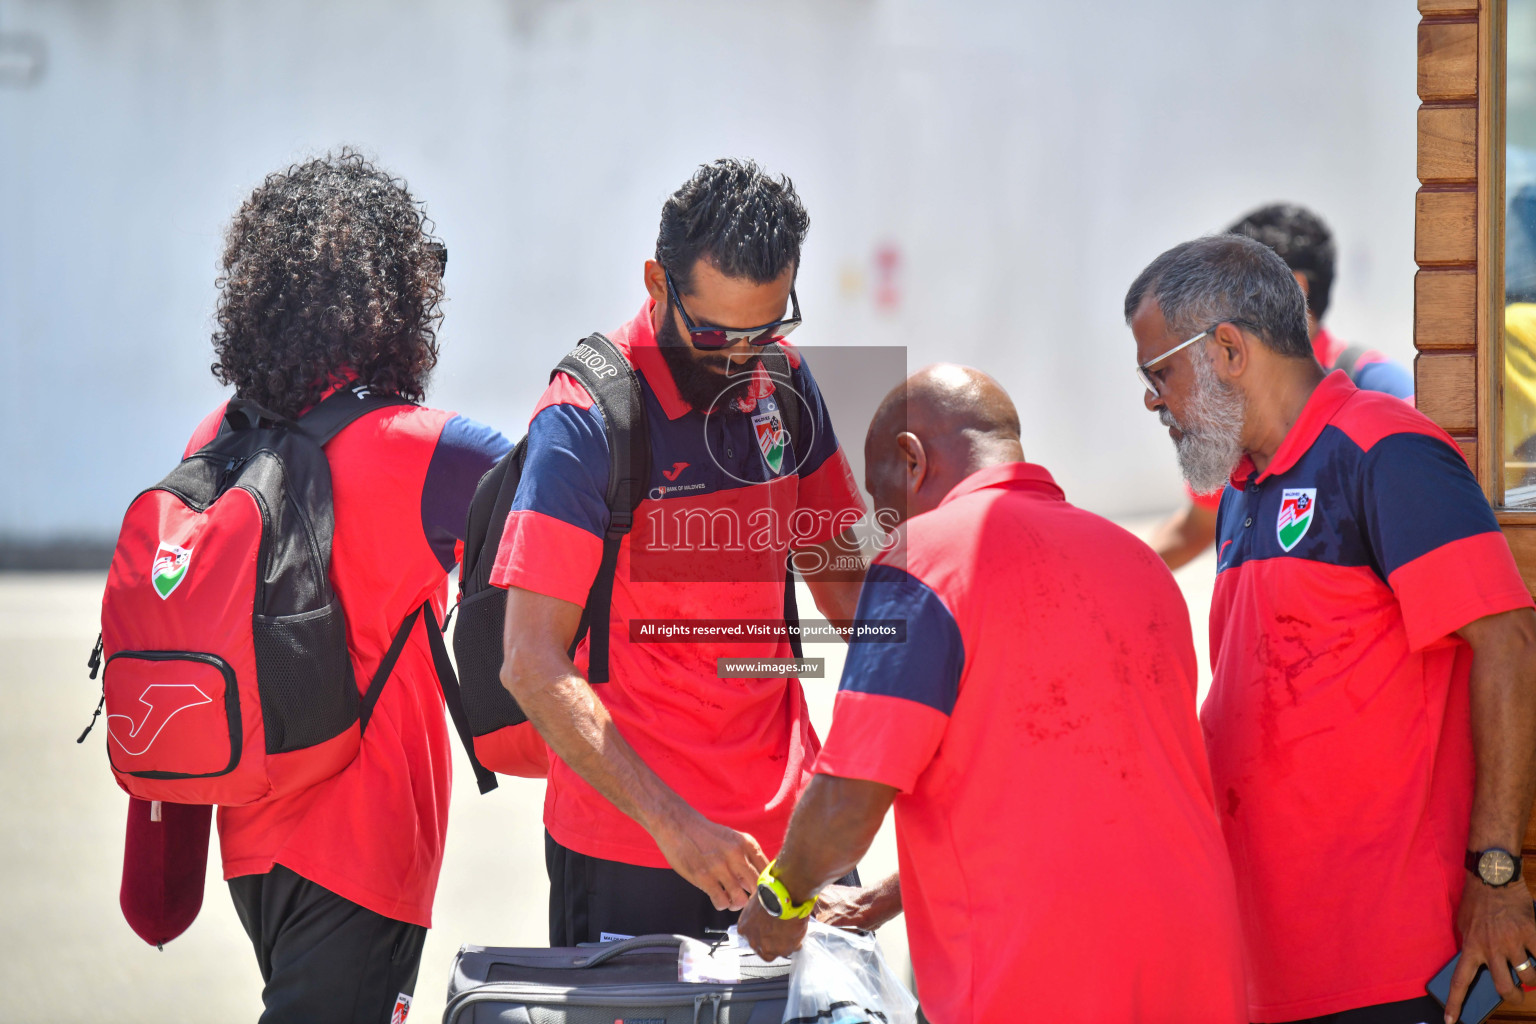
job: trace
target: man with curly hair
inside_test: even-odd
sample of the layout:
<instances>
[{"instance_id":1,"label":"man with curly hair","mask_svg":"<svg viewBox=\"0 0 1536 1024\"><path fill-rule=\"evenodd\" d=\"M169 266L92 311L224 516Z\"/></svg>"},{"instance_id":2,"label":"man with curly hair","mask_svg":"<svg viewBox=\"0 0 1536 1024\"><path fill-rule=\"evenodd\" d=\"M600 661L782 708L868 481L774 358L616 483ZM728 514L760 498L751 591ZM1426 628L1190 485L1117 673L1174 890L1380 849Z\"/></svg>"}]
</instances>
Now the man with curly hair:
<instances>
[{"instance_id":1,"label":"man with curly hair","mask_svg":"<svg viewBox=\"0 0 1536 1024\"><path fill-rule=\"evenodd\" d=\"M413 992L443 852L450 792L450 752L442 699L425 630L413 629L374 710L357 759L339 774L295 796L219 810L218 827L224 869L240 919L253 942L265 985L263 1023L402 1020ZM284 416L298 416L338 387L360 384L419 403L436 360L446 250L430 233L430 222L404 185L354 152L344 151L269 175L236 213L224 249L212 372L236 394ZM346 612L348 647L360 691L367 687L404 619L428 598L442 617L448 576L458 560L469 501L479 477L511 447L501 433L456 414L413 404L373 410L342 430L325 448L332 474L335 526L330 577ZM221 407L205 419L188 445L188 454L212 439L224 414ZM542 774L543 746L529 727L529 773Z\"/></svg>"}]
</instances>

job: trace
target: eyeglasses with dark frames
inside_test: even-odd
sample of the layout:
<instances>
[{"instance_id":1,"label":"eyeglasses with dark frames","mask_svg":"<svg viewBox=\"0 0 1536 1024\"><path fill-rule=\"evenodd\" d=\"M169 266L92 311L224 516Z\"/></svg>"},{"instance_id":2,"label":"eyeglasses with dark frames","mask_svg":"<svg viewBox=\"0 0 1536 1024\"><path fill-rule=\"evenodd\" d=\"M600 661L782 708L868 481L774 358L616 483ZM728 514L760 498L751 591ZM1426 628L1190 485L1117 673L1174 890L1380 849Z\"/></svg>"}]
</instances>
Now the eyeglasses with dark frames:
<instances>
[{"instance_id":1,"label":"eyeglasses with dark frames","mask_svg":"<svg viewBox=\"0 0 1536 1024\"><path fill-rule=\"evenodd\" d=\"M724 349L743 341L755 347L761 347L780 342L802 322L795 289L791 288L790 296L792 307L791 316L755 327L739 329L698 326L684 307L670 272L664 268L669 295L680 311L694 347L701 350L710 351Z\"/></svg>"}]
</instances>

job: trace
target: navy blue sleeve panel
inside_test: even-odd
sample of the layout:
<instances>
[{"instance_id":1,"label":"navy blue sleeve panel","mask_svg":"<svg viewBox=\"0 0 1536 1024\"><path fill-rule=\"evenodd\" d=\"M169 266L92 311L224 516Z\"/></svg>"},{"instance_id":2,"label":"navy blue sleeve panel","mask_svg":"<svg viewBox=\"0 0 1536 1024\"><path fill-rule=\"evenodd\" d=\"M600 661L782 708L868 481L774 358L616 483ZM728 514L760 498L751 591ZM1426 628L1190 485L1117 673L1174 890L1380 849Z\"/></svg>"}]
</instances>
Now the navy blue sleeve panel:
<instances>
[{"instance_id":1,"label":"navy blue sleeve panel","mask_svg":"<svg viewBox=\"0 0 1536 1024\"><path fill-rule=\"evenodd\" d=\"M958 625L939 597L922 581L900 569L878 563L869 567L860 595L855 618L856 623L878 620L905 620L906 642L894 643L854 639L850 644L839 690L896 697L918 702L948 715L953 711L965 658L963 642Z\"/></svg>"},{"instance_id":2,"label":"navy blue sleeve panel","mask_svg":"<svg viewBox=\"0 0 1536 1024\"><path fill-rule=\"evenodd\" d=\"M1367 364L1359 369L1354 377L1354 382L1359 389L1389 394L1402 399L1411 399L1415 392L1415 383L1411 372L1396 363L1386 360Z\"/></svg>"},{"instance_id":3,"label":"navy blue sleeve panel","mask_svg":"<svg viewBox=\"0 0 1536 1024\"><path fill-rule=\"evenodd\" d=\"M552 404L539 411L529 426L525 467L512 508L513 512L530 511L557 519L602 538L610 521L605 496L609 473L609 448L602 416L596 405L586 408L568 404Z\"/></svg>"},{"instance_id":4,"label":"navy blue sleeve panel","mask_svg":"<svg viewBox=\"0 0 1536 1024\"><path fill-rule=\"evenodd\" d=\"M1382 576L1389 577L1402 566L1451 542L1498 530L1496 519L1472 472L1458 451L1436 436L1400 432L1381 439L1363 455L1361 484L1365 535Z\"/></svg>"},{"instance_id":5,"label":"navy blue sleeve panel","mask_svg":"<svg viewBox=\"0 0 1536 1024\"><path fill-rule=\"evenodd\" d=\"M478 483L485 473L512 448L511 442L496 429L456 414L445 423L433 452L424 478L420 504L423 531L441 565L450 571L455 563L456 542L464 539L468 508Z\"/></svg>"},{"instance_id":6,"label":"navy blue sleeve panel","mask_svg":"<svg viewBox=\"0 0 1536 1024\"><path fill-rule=\"evenodd\" d=\"M803 478L810 476L838 451L838 443L826 404L806 361L803 352L799 352L800 365L792 370L791 377L794 386L803 398L801 431L813 435L811 450L799 463L798 475ZM792 438L798 458L800 452L799 441Z\"/></svg>"}]
</instances>

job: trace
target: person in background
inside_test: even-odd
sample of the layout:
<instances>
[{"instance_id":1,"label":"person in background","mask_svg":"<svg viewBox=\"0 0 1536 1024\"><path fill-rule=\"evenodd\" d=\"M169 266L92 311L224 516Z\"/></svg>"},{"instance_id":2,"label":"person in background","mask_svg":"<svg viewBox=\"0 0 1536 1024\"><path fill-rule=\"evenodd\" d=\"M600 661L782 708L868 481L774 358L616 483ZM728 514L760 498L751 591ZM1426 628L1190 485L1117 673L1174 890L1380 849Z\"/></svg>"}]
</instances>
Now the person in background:
<instances>
[{"instance_id":1,"label":"person in background","mask_svg":"<svg viewBox=\"0 0 1536 1024\"><path fill-rule=\"evenodd\" d=\"M1360 389L1383 392L1411 402L1414 394L1413 373L1376 351L1349 345L1332 335L1321 323L1330 303L1335 274L1336 252L1331 232L1318 215L1297 204L1279 203L1255 209L1226 229L1226 233L1243 235L1268 245L1285 261L1306 297L1308 330L1314 354L1324 369L1342 369ZM1203 553L1214 541L1220 489L1204 495L1186 487L1186 505L1157 527L1150 542L1171 569L1178 569Z\"/></svg>"},{"instance_id":2,"label":"person in background","mask_svg":"<svg viewBox=\"0 0 1536 1024\"><path fill-rule=\"evenodd\" d=\"M839 568L858 547L850 531L865 509L809 366L790 349L791 383L777 388L759 355L800 322L794 285L809 219L789 179L767 175L751 161L721 160L703 166L664 203L654 258L643 264L646 299L633 319L609 336L638 374L646 410L652 479L619 548L611 609L609 681L588 684L589 637L568 654L602 555L609 518L605 497L610 456L601 412L581 384L558 374L533 411L521 484L503 534L491 583L508 589L502 681L553 751L545 809L551 945L562 946L655 932L703 936L732 924L783 833L819 747L797 677L721 678L719 659L785 657L792 651L786 638L650 643L631 636L630 620L784 620L787 558L795 551L817 556L795 559L823 615L836 622L852 619L864 562ZM780 403L801 402L799 437L788 436Z\"/></svg>"},{"instance_id":3,"label":"person in background","mask_svg":"<svg viewBox=\"0 0 1536 1024\"><path fill-rule=\"evenodd\" d=\"M218 830L225 875L264 981L262 1024L403 1020L410 1006L442 861L450 794L450 755L442 695L424 627L412 630L373 711L356 759L342 772L291 797L218 809ZM298 416L335 390L360 384L419 403L437 357L446 249L429 232L425 212L403 183L354 152L345 151L270 174L242 205L227 233L219 285L212 373L236 395L286 417ZM512 446L499 432L465 417L419 405L400 405L365 414L325 445L333 489L334 529L330 578L346 614L347 644L360 693L368 686L403 620L429 598L442 620L448 575L457 564L470 500L479 478ZM186 449L188 455L215 437L226 410L221 405L199 425ZM530 775L543 775L545 750L530 726L525 725Z\"/></svg>"},{"instance_id":4,"label":"person in background","mask_svg":"<svg viewBox=\"0 0 1536 1024\"><path fill-rule=\"evenodd\" d=\"M779 853L740 920L740 934L769 959L798 948L819 893L860 859L894 802L901 873L862 893L835 892L828 924L871 929L906 908L913 966L927 1017L939 1024L1023 1020L1225 1024L1246 1020L1236 897L1195 712L1196 667L1187 609L1171 574L1148 547L1118 526L1069 504L1046 468L1024 461L1017 410L999 384L977 370L945 364L920 371L885 398L866 437L866 483L877 508L897 510L903 523L892 546L871 564L858 605L857 622L904 622L905 642L854 641L850 646L827 741Z\"/></svg>"},{"instance_id":5,"label":"person in background","mask_svg":"<svg viewBox=\"0 0 1536 1024\"><path fill-rule=\"evenodd\" d=\"M1417 1024L1443 1016L1424 986L1460 950L1444 1020L1454 1021L1473 973L1485 963L1505 1000L1524 1001L1511 976L1536 979L1536 924L1519 857L1536 788L1536 611L1479 483L1452 439L1405 401L1357 388L1344 371L1325 372L1310 342L1304 295L1282 258L1258 241L1225 234L1183 243L1156 257L1129 287L1124 304L1148 407L1169 429L1185 479L1200 493L1227 482L1218 514L1218 567L1210 618L1213 683L1200 712L1221 819L1239 888L1251 1021L1344 1024Z\"/></svg>"}]
</instances>

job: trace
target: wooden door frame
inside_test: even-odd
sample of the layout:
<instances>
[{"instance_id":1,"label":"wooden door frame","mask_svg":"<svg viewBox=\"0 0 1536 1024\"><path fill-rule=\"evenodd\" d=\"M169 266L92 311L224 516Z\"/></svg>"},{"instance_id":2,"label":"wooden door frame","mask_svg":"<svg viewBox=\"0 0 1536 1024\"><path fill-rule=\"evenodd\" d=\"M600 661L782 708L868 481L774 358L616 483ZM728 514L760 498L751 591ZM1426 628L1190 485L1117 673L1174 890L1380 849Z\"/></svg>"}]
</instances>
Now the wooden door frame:
<instances>
[{"instance_id":1,"label":"wooden door frame","mask_svg":"<svg viewBox=\"0 0 1536 1024\"><path fill-rule=\"evenodd\" d=\"M1418 407L1456 438L1495 509L1527 584L1536 592L1536 510L1502 508L1502 436L1504 160L1505 0L1419 0L1417 174L1421 184L1415 203L1415 372Z\"/></svg>"},{"instance_id":2,"label":"wooden door frame","mask_svg":"<svg viewBox=\"0 0 1536 1024\"><path fill-rule=\"evenodd\" d=\"M1418 407L1456 438L1494 507L1527 584L1536 592L1536 510L1502 509L1503 442L1501 397L1504 353L1504 124L1506 0L1419 0L1417 173L1421 183L1415 205L1415 375ZM1502 1008L1490 1021L1536 1020L1536 1007ZM1536 859L1536 819L1535 814L1523 843L1527 864ZM1526 884L1536 892L1536 872L1527 871Z\"/></svg>"}]
</instances>

